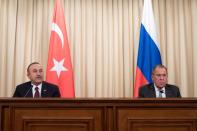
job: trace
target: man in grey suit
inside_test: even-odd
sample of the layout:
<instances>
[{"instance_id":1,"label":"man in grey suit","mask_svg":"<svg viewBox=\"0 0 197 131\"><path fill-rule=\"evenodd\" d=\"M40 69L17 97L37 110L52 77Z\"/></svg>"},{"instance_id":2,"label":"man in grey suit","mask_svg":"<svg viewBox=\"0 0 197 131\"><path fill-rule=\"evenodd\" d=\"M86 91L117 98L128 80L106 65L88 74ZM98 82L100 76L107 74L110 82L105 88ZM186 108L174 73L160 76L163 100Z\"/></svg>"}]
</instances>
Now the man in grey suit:
<instances>
[{"instance_id":1,"label":"man in grey suit","mask_svg":"<svg viewBox=\"0 0 197 131\"><path fill-rule=\"evenodd\" d=\"M55 97L60 97L60 94L59 87L53 84L43 81L44 74L43 72L43 68L38 62L34 62L30 64L27 69L27 75L30 80L31 81L26 82L16 86L16 89L14 93L13 97L28 97L32 98Z\"/></svg>"},{"instance_id":2,"label":"man in grey suit","mask_svg":"<svg viewBox=\"0 0 197 131\"><path fill-rule=\"evenodd\" d=\"M165 66L161 65L156 65L152 72L152 79L153 83L148 84L141 87L140 86L139 93L139 98L181 98L181 95L178 87L174 85L167 84L168 75L167 72L167 68Z\"/></svg>"}]
</instances>

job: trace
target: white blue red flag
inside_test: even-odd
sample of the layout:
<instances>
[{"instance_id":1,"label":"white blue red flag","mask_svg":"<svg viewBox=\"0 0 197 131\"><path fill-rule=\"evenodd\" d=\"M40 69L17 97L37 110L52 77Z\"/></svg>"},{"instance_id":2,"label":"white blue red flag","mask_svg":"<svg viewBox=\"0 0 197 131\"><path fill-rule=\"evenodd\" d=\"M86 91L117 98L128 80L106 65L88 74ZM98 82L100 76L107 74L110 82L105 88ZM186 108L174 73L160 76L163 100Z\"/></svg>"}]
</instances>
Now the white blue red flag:
<instances>
[{"instance_id":1,"label":"white blue red flag","mask_svg":"<svg viewBox=\"0 0 197 131\"><path fill-rule=\"evenodd\" d=\"M138 55L136 73L136 77L134 91L134 97L138 97L138 93L139 89L141 86L152 82L151 75L153 67L159 64L162 64L160 52L160 48L159 44L157 40L156 25L154 19L152 4L152 1L150 0L144 0L144 4L142 20L140 32L140 37L138 51Z\"/></svg>"}]
</instances>

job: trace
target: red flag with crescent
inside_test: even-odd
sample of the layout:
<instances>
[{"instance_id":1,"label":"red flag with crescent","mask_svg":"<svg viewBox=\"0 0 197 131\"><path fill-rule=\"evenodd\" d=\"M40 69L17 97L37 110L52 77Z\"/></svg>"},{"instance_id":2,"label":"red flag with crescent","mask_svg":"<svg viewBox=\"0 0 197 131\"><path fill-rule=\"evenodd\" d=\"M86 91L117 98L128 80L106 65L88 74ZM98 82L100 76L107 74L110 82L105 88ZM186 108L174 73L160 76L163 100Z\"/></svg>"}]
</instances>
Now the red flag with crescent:
<instances>
[{"instance_id":1,"label":"red flag with crescent","mask_svg":"<svg viewBox=\"0 0 197 131\"><path fill-rule=\"evenodd\" d=\"M48 60L46 74L46 81L53 83L59 86L61 97L71 98L75 97L74 84L73 72L70 54L70 52L67 35L65 21L64 12L61 4L61 0L56 0L56 1L52 23L51 33L50 38L50 42L48 56Z\"/></svg>"}]
</instances>

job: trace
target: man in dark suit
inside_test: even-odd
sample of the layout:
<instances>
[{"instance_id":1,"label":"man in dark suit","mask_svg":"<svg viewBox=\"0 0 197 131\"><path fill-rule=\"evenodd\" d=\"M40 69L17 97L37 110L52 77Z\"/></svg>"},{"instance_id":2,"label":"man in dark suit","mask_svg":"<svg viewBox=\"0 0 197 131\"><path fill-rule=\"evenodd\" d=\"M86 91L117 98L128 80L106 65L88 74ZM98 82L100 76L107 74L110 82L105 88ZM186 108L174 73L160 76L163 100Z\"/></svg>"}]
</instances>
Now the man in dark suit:
<instances>
[{"instance_id":1,"label":"man in dark suit","mask_svg":"<svg viewBox=\"0 0 197 131\"><path fill-rule=\"evenodd\" d=\"M21 84L17 86L15 91L13 97L31 97L35 98L46 97L60 97L60 94L58 86L55 85L47 82L43 81L43 75L44 77L43 70L43 69L41 65L37 62L34 62L30 64L27 69L27 75L30 80L31 81L27 82Z\"/></svg>"},{"instance_id":2,"label":"man in dark suit","mask_svg":"<svg viewBox=\"0 0 197 131\"><path fill-rule=\"evenodd\" d=\"M153 83L148 84L141 87L140 86L139 93L139 98L181 98L181 95L178 87L174 85L167 84L167 77L168 79L167 72L167 68L165 66L161 65L156 65L152 72L152 79Z\"/></svg>"}]
</instances>

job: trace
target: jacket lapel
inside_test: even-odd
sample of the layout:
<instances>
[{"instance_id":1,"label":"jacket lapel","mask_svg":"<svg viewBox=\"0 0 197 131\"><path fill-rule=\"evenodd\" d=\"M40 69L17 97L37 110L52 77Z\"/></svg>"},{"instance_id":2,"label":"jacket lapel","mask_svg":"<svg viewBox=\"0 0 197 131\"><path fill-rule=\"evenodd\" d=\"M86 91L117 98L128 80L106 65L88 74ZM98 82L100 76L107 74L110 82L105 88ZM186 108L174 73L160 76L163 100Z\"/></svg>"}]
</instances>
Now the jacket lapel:
<instances>
[{"instance_id":1,"label":"jacket lapel","mask_svg":"<svg viewBox=\"0 0 197 131\"><path fill-rule=\"evenodd\" d=\"M171 91L170 87L168 87L167 84L165 88L166 98L173 97L173 95Z\"/></svg>"},{"instance_id":2,"label":"jacket lapel","mask_svg":"<svg viewBox=\"0 0 197 131\"><path fill-rule=\"evenodd\" d=\"M33 97L32 88L31 82L29 82L28 85L28 90L24 93L28 93L24 95L26 96L24 97Z\"/></svg>"},{"instance_id":3,"label":"jacket lapel","mask_svg":"<svg viewBox=\"0 0 197 131\"><path fill-rule=\"evenodd\" d=\"M47 97L48 95L47 91L48 93L48 89L45 83L43 81L41 91L41 97Z\"/></svg>"},{"instance_id":4,"label":"jacket lapel","mask_svg":"<svg viewBox=\"0 0 197 131\"><path fill-rule=\"evenodd\" d=\"M154 84L151 84L149 87L149 89L150 93L149 93L151 98L156 98L155 87L154 89Z\"/></svg>"}]
</instances>

